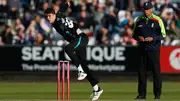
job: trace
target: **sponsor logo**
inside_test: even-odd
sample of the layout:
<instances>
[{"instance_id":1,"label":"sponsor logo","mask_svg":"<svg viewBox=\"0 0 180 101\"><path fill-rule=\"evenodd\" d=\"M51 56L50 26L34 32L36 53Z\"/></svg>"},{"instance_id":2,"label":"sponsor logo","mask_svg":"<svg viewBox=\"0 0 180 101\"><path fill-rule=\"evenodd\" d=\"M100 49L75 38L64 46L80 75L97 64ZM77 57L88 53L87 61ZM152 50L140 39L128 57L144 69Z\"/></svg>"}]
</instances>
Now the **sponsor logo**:
<instances>
[{"instance_id":1,"label":"sponsor logo","mask_svg":"<svg viewBox=\"0 0 180 101\"><path fill-rule=\"evenodd\" d=\"M169 60L170 64L174 69L179 70L180 70L180 48L178 49L176 49L172 51L169 57Z\"/></svg>"},{"instance_id":2,"label":"sponsor logo","mask_svg":"<svg viewBox=\"0 0 180 101\"><path fill-rule=\"evenodd\" d=\"M22 65L23 70L28 71L38 70L43 71L53 71L57 70L57 64L53 64L56 62L62 59L71 60L68 56L63 50L63 47L59 47L55 46L51 47L51 46L42 47L38 46L31 47L25 46L27 47L23 47L21 51L22 55L21 57L22 61L21 67ZM87 51L86 58L89 63L88 62L88 66L91 70L96 71L106 71L110 72L115 71L125 71L126 67L124 63L126 60L124 53L126 49L127 48L119 46L113 47L105 47L97 46L95 47L87 47L86 49ZM71 71L78 69L75 66L71 65ZM121 62L121 64L117 63L115 62ZM110 63L105 63L108 62Z\"/></svg>"}]
</instances>

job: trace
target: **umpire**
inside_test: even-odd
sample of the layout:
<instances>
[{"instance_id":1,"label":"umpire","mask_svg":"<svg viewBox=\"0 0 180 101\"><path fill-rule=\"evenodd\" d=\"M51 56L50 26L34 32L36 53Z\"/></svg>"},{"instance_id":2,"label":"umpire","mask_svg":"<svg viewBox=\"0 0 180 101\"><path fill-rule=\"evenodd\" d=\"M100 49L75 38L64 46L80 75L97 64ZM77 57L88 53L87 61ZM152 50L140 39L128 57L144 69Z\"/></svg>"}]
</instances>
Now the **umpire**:
<instances>
[{"instance_id":1,"label":"umpire","mask_svg":"<svg viewBox=\"0 0 180 101\"><path fill-rule=\"evenodd\" d=\"M166 34L163 22L162 22L161 18L154 14L153 13L153 6L150 2L146 2L143 4L144 14L138 17L135 22L133 32L133 38L139 42L140 58L140 63L141 61L140 67L138 73L138 97L137 95L136 99L146 99L146 95L147 77L147 73L149 67L152 71L153 75L153 89L155 98L153 99L160 99L161 93L162 83L160 75L160 52L161 40L165 38L166 36Z\"/></svg>"}]
</instances>

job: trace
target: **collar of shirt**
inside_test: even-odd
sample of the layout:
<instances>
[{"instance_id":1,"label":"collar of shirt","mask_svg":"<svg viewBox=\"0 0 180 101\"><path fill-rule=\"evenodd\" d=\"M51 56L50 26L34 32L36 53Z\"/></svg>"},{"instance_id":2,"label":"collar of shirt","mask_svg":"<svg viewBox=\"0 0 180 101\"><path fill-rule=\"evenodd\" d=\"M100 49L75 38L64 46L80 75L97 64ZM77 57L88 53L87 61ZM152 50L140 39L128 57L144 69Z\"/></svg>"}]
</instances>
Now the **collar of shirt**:
<instances>
[{"instance_id":1,"label":"collar of shirt","mask_svg":"<svg viewBox=\"0 0 180 101\"><path fill-rule=\"evenodd\" d=\"M146 17L145 13L142 18L146 19L147 20L151 19L154 15L153 13L148 17Z\"/></svg>"}]
</instances>

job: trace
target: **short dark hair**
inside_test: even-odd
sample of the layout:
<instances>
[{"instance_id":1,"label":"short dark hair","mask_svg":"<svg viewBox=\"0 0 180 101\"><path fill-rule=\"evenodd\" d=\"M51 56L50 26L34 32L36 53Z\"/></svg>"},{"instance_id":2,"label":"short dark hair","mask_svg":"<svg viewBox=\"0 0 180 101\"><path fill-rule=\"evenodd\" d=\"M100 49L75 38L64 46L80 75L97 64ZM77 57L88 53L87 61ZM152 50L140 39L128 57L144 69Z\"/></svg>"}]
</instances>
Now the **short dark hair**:
<instances>
[{"instance_id":1,"label":"short dark hair","mask_svg":"<svg viewBox=\"0 0 180 101\"><path fill-rule=\"evenodd\" d=\"M51 14L49 13L55 14L55 10L52 8L48 8L43 12L46 14Z\"/></svg>"}]
</instances>

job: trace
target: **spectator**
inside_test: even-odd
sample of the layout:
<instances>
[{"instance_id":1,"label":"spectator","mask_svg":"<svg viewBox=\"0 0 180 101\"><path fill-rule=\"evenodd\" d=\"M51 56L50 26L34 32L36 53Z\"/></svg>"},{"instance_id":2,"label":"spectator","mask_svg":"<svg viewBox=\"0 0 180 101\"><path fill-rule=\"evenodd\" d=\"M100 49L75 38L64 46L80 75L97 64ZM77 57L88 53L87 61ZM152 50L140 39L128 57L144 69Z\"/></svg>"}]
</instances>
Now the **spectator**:
<instances>
[{"instance_id":1,"label":"spectator","mask_svg":"<svg viewBox=\"0 0 180 101\"><path fill-rule=\"evenodd\" d=\"M170 30L168 31L169 35L169 39L170 38L172 42L171 43L172 46L179 45L180 45L180 39L179 41L180 37L180 30L178 27L177 29L176 22L174 21L172 22L171 22L170 26Z\"/></svg>"},{"instance_id":2,"label":"spectator","mask_svg":"<svg viewBox=\"0 0 180 101\"><path fill-rule=\"evenodd\" d=\"M127 30L123 37L122 45L137 45L137 41L132 38L132 29L131 28L127 28Z\"/></svg>"},{"instance_id":3,"label":"spectator","mask_svg":"<svg viewBox=\"0 0 180 101\"><path fill-rule=\"evenodd\" d=\"M24 35L25 28L23 24L22 24L20 19L16 19L15 25L15 29L17 34L16 35L18 38L17 43L20 44L24 44L25 33Z\"/></svg>"},{"instance_id":4,"label":"spectator","mask_svg":"<svg viewBox=\"0 0 180 101\"><path fill-rule=\"evenodd\" d=\"M0 16L0 26L1 26L7 23L8 14L7 10L8 12L9 8L7 5L7 0L2 0L2 3L0 5L0 13L1 11Z\"/></svg>"},{"instance_id":5,"label":"spectator","mask_svg":"<svg viewBox=\"0 0 180 101\"><path fill-rule=\"evenodd\" d=\"M1 4L0 5L0 13L1 11L0 16L0 34L5 30L5 26L7 23L8 14L7 10L9 10L9 7L7 5L7 0L2 0Z\"/></svg>"},{"instance_id":6,"label":"spectator","mask_svg":"<svg viewBox=\"0 0 180 101\"><path fill-rule=\"evenodd\" d=\"M38 12L42 17L44 14L44 12L49 6L48 2L45 2L42 7L38 10Z\"/></svg>"},{"instance_id":7,"label":"spectator","mask_svg":"<svg viewBox=\"0 0 180 101\"><path fill-rule=\"evenodd\" d=\"M15 26L14 22L13 24L12 22L8 27L7 25L7 29L2 33L2 37L3 43L7 44L11 45L9 44L14 44L15 43L13 39L13 38L17 38L16 37L12 37L16 35Z\"/></svg>"},{"instance_id":8,"label":"spectator","mask_svg":"<svg viewBox=\"0 0 180 101\"><path fill-rule=\"evenodd\" d=\"M76 20L79 22L79 25L82 30L89 29L91 25L92 20L93 22L92 18L90 23L90 17L88 17L88 15L86 11L81 11L80 13L80 17Z\"/></svg>"},{"instance_id":9,"label":"spectator","mask_svg":"<svg viewBox=\"0 0 180 101\"><path fill-rule=\"evenodd\" d=\"M7 29L9 29L11 23L15 22L18 17L25 28L24 29L25 33L33 20L36 19L35 27L37 32L34 38L34 42L16 43L13 43L16 41L12 41L12 44L37 44L36 41L37 36L43 36L39 38L42 40L37 43L42 44L47 43L52 44L54 38L58 39L52 30L52 29L47 23L44 18L40 17L45 14L42 12L47 8L51 6L55 9L56 13L59 11L64 12L63 14L67 16L71 19L85 23L79 26L83 29L88 29L90 33L89 36L91 36L94 42L92 43L103 44L123 44L123 36L127 34L131 28L132 31L133 22L138 16L142 14L141 7L144 2L149 1L154 5L154 13L160 16L165 24L166 30L169 37L167 36L168 40L163 42L164 45L177 45L173 42L178 42L176 38L177 33L180 28L179 11L180 13L180 3L175 1L169 0L68 0L70 3L70 7L66 7L66 0L1 0L0 5L0 35L5 45L7 41L5 41L3 36ZM12 40L18 39L19 35L18 33L17 35L13 36ZM20 39L23 42L22 35ZM37 19L37 14L40 18ZM87 16L83 19L82 16ZM18 32L15 30L16 34ZM12 30L11 32L10 36L12 34ZM55 41L62 40L60 39Z\"/></svg>"},{"instance_id":10,"label":"spectator","mask_svg":"<svg viewBox=\"0 0 180 101\"><path fill-rule=\"evenodd\" d=\"M10 7L10 12L9 10L8 15L9 19L15 19L13 20L17 19L18 15L19 15L18 12L20 5L20 0L7 0L8 4L9 9Z\"/></svg>"},{"instance_id":11,"label":"spectator","mask_svg":"<svg viewBox=\"0 0 180 101\"><path fill-rule=\"evenodd\" d=\"M26 44L35 44L35 40L38 32L35 27L36 27L36 22L33 20L32 20L25 33L25 40Z\"/></svg>"}]
</instances>

